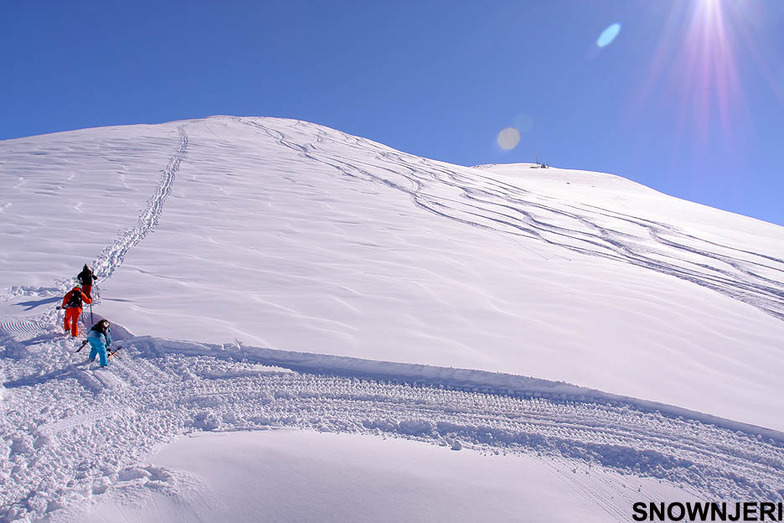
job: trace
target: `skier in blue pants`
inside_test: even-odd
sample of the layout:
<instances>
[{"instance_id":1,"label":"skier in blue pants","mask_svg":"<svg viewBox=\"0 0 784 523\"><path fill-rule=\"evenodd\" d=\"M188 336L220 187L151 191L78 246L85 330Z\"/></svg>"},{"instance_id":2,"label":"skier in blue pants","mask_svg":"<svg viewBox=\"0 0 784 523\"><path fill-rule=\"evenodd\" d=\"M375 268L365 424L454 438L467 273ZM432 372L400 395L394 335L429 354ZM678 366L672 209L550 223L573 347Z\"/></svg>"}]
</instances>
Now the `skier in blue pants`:
<instances>
[{"instance_id":1,"label":"skier in blue pants","mask_svg":"<svg viewBox=\"0 0 784 523\"><path fill-rule=\"evenodd\" d=\"M109 321L104 318L92 327L88 333L87 339L91 346L89 361L93 362L97 354L99 357L99 362L101 367L107 367L107 350L112 341Z\"/></svg>"}]
</instances>

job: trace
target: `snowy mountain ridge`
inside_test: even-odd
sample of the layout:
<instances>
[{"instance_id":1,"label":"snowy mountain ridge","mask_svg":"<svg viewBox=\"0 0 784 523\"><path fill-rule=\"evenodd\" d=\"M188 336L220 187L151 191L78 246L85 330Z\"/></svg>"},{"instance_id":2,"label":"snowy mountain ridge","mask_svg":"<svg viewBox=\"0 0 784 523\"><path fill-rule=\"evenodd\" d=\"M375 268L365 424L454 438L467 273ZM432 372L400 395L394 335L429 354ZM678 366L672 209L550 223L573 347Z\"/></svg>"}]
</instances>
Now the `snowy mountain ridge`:
<instances>
[{"instance_id":1,"label":"snowy mountain ridge","mask_svg":"<svg viewBox=\"0 0 784 523\"><path fill-rule=\"evenodd\" d=\"M374 142L305 122L266 118L216 117L168 124L95 129L0 142L0 241L3 246L0 311L2 443L0 458L4 519L38 517L79 506L85 494L177 484L138 464L158 443L192 432L296 427L335 432L386 434L461 448L545 453L566 461L598 462L612 470L686 483L694 496L781 497L782 438L782 340L784 336L784 230L776 226L678 200L614 176L524 165L461 167L409 155ZM108 373L94 373L73 365L72 341L57 335L60 321L54 306L72 282L67 275L88 261L100 279L95 313L113 321L126 353ZM91 450L111 432L124 457ZM65 489L40 474L41 465L73 486ZM101 398L102 409L88 407Z\"/></svg>"}]
</instances>

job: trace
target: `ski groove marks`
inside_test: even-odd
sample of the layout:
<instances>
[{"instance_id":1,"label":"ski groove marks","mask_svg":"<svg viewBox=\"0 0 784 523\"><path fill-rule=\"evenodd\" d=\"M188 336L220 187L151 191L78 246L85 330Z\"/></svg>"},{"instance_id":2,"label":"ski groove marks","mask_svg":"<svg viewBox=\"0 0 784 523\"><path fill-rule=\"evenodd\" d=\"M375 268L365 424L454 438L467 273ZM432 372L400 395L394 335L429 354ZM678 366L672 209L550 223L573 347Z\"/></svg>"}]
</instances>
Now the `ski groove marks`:
<instances>
[{"instance_id":1,"label":"ski groove marks","mask_svg":"<svg viewBox=\"0 0 784 523\"><path fill-rule=\"evenodd\" d=\"M150 199L146 208L140 216L137 226L124 232L109 246L104 249L94 264L94 272L99 279L107 279L121 265L128 251L137 244L156 227L164 208L165 201L171 193L172 187L188 146L188 137L183 127L179 127L180 145L164 170L161 181L156 191Z\"/></svg>"},{"instance_id":2,"label":"ski groove marks","mask_svg":"<svg viewBox=\"0 0 784 523\"><path fill-rule=\"evenodd\" d=\"M231 357L180 353L182 343L155 340L161 351L146 350L143 343L128 347L131 357L103 372L76 371L95 380L92 386L73 387L73 380L57 379L15 389L4 398L0 445L11 442L7 454L0 453L0 470L10 481L7 489L0 489L0 519L14 516L45 517L47 512L25 503L32 494L48 501L40 506L65 506L80 499L79 493L122 483L155 445L195 431L249 430L285 427L334 432L386 435L447 446L458 440L462 447L493 453L538 453L564 469L595 466L635 476L648 476L682 484L706 499L783 499L784 442L731 427L724 428L687 417L668 416L630 404L602 401L595 398L565 399L555 392L525 396L455 389L429 385L412 385L399 380L292 371L264 367L253 361L241 362ZM20 466L35 456L59 477L74 478L69 488L43 478L38 467ZM98 380L105 371L112 382ZM25 423L31 419L41 420L39 424Z\"/></svg>"},{"instance_id":3,"label":"ski groove marks","mask_svg":"<svg viewBox=\"0 0 784 523\"><path fill-rule=\"evenodd\" d=\"M0 323L0 337L5 333L12 335L35 335L49 333L50 331L50 326L40 321L34 321L26 319L10 319Z\"/></svg>"},{"instance_id":4,"label":"ski groove marks","mask_svg":"<svg viewBox=\"0 0 784 523\"><path fill-rule=\"evenodd\" d=\"M533 239L577 253L616 260L685 280L745 303L784 321L784 258L750 252L700 238L666 224L585 203L562 201L523 188L488 175L479 169L464 169L403 153L384 146L298 122L292 123L238 119L242 123L261 131L279 144L312 161L329 166L346 178L383 185L407 195L415 206L441 217L474 227L484 228L519 237ZM332 154L330 148L335 144L358 151L355 157ZM522 247L544 257L531 249L528 241Z\"/></svg>"},{"instance_id":5,"label":"ski groove marks","mask_svg":"<svg viewBox=\"0 0 784 523\"><path fill-rule=\"evenodd\" d=\"M775 498L784 485L778 472L784 463L784 445L743 432L705 424L692 419L673 418L629 406L587 401L566 401L543 396L525 398L366 379L295 373L244 375L247 364L201 356L169 355L157 359L161 367L174 374L191 373L186 386L159 383L152 394L167 405L170 401L183 416L182 424L197 430L224 430L283 426L342 432L386 433L438 444L454 438L475 449L533 451L601 464L614 469L683 482L704 493L721 496L750 489L749 484ZM228 379L214 378L223 373Z\"/></svg>"}]
</instances>

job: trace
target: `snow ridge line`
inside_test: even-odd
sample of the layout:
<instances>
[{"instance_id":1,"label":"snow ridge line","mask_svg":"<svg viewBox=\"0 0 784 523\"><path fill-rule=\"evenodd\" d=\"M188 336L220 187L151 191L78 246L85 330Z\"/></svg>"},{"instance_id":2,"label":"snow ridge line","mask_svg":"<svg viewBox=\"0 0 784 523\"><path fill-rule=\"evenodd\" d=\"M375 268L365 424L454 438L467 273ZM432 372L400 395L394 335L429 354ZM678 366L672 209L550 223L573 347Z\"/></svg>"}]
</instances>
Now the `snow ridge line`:
<instances>
[{"instance_id":1,"label":"snow ridge line","mask_svg":"<svg viewBox=\"0 0 784 523\"><path fill-rule=\"evenodd\" d=\"M100 280L108 279L122 263L128 251L138 243L157 226L166 200L171 193L172 187L188 146L188 137L183 127L178 127L181 140L178 148L165 169L160 183L155 193L148 201L147 207L140 216L137 227L124 231L110 246L105 248L93 263L95 275Z\"/></svg>"},{"instance_id":2,"label":"snow ridge line","mask_svg":"<svg viewBox=\"0 0 784 523\"><path fill-rule=\"evenodd\" d=\"M728 419L667 404L604 392L559 381L488 371L361 359L352 357L300 352L247 346L241 343L218 345L156 338L144 336L130 340L136 348L145 348L157 355L168 353L178 353L183 355L228 358L284 368L303 373L367 379L484 393L509 395L515 397L538 397L559 400L609 404L615 406L627 406L642 412L659 414L666 417L686 419L728 430L765 438L784 444L784 432Z\"/></svg>"}]
</instances>

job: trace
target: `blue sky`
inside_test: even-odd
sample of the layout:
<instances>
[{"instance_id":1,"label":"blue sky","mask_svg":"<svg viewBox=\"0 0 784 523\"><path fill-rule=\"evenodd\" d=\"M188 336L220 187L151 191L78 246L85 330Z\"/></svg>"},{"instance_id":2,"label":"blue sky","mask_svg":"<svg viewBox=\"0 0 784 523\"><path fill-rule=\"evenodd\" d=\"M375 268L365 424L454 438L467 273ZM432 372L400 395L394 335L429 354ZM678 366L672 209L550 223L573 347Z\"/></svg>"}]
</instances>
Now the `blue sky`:
<instances>
[{"instance_id":1,"label":"blue sky","mask_svg":"<svg viewBox=\"0 0 784 523\"><path fill-rule=\"evenodd\" d=\"M463 165L544 161L554 166L614 173L679 197L784 225L784 2L780 0L665 0L371 1L94 1L8 1L0 5L0 54L3 63L0 90L0 139L106 125L154 123L219 114L298 118L372 139L414 154ZM498 146L499 132L512 126L521 138L512 150Z\"/></svg>"}]
</instances>

